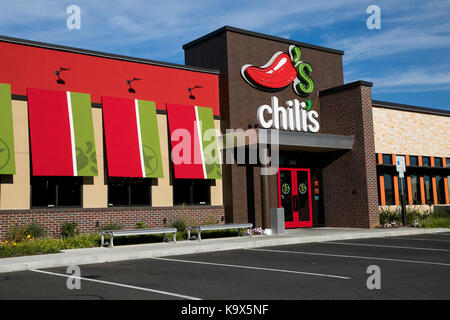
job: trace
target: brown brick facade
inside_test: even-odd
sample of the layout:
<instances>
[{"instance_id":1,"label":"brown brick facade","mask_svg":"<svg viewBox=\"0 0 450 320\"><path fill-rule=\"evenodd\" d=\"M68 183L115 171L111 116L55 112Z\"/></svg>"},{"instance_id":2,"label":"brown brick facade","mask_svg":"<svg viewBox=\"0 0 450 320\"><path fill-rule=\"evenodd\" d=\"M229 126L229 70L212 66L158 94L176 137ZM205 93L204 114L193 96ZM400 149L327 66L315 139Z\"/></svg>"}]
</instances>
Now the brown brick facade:
<instances>
[{"instance_id":1,"label":"brown brick facade","mask_svg":"<svg viewBox=\"0 0 450 320\"><path fill-rule=\"evenodd\" d=\"M77 222L79 230L83 233L95 233L99 231L97 224L101 226L113 223L119 224L125 228L136 228L136 223L143 221L150 227L160 227L164 226L164 218L167 225L176 220L184 220L191 224L222 223L225 209L221 206L189 206L183 207L127 208L84 209L41 209L4 211L0 212L0 241L4 240L8 235L9 230L14 224L25 225L29 224L33 221L45 227L48 236L59 236L61 223L66 222Z\"/></svg>"},{"instance_id":2,"label":"brown brick facade","mask_svg":"<svg viewBox=\"0 0 450 320\"><path fill-rule=\"evenodd\" d=\"M339 156L323 169L323 178L324 190L326 195L324 199L326 225L332 227L360 227L367 228L379 225L377 180L375 154L372 108L371 89L372 84L360 81L320 92L322 132L345 135L351 135L355 136L353 150Z\"/></svg>"}]
</instances>

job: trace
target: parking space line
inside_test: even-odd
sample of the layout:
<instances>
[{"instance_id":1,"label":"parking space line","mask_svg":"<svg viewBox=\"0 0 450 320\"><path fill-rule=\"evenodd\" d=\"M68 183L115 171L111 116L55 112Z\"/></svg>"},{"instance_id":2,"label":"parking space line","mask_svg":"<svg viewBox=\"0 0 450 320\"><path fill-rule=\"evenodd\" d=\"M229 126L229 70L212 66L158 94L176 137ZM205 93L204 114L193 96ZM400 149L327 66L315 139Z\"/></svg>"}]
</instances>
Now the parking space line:
<instances>
[{"instance_id":1,"label":"parking space line","mask_svg":"<svg viewBox=\"0 0 450 320\"><path fill-rule=\"evenodd\" d=\"M246 269L276 272L296 274L315 276L334 278L347 280L351 280L351 278L346 276L342 276L327 274L316 273L299 271L288 270L269 268L250 266L227 264L207 262L187 260L178 259L162 258L152 258L158 260L178 262L186 263L199 264L216 266L227 267Z\"/></svg>"},{"instance_id":2,"label":"parking space line","mask_svg":"<svg viewBox=\"0 0 450 320\"><path fill-rule=\"evenodd\" d=\"M295 251L280 250L266 249L258 249L255 248L251 249L246 249L253 251L272 252L279 253L298 254L307 255L326 256L330 257L349 258L355 259L376 260L396 262L412 263L419 264L424 264L444 266L450 266L450 264L446 263L433 262L412 260L396 259L376 257L356 256L350 255L330 254L313 252Z\"/></svg>"},{"instance_id":3,"label":"parking space line","mask_svg":"<svg viewBox=\"0 0 450 320\"><path fill-rule=\"evenodd\" d=\"M30 269L29 271L46 274L50 275L76 279L109 285L121 287L131 289L149 292L176 297L179 298L191 300L202 300L201 298L173 293L171 292L163 291L159 290L140 287L111 282L107 281L93 279L80 277L69 275L56 273L40 270L34 269Z\"/></svg>"},{"instance_id":4,"label":"parking space line","mask_svg":"<svg viewBox=\"0 0 450 320\"><path fill-rule=\"evenodd\" d=\"M424 241L428 241L445 242L449 242L450 240L448 239L436 239L418 238L400 237L391 237L388 239L401 240L407 240Z\"/></svg>"},{"instance_id":5,"label":"parking space line","mask_svg":"<svg viewBox=\"0 0 450 320\"><path fill-rule=\"evenodd\" d=\"M339 245L360 246L374 247L391 248L418 250L433 251L450 252L450 250L445 249L427 248L416 247L402 246L378 245L376 244L352 243L336 242L335 242L324 242L321 244L328 244L335 245L333 244Z\"/></svg>"}]
</instances>

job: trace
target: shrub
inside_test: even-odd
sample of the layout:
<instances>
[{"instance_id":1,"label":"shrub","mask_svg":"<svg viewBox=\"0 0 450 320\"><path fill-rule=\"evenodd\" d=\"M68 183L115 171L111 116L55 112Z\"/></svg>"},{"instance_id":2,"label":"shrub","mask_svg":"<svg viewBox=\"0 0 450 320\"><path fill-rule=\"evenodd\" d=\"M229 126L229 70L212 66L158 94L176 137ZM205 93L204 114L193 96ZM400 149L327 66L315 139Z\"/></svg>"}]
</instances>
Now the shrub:
<instances>
[{"instance_id":1,"label":"shrub","mask_svg":"<svg viewBox=\"0 0 450 320\"><path fill-rule=\"evenodd\" d=\"M175 228L179 231L181 232L186 231L187 225L187 224L185 220L180 219L178 220L172 221L170 224L171 227Z\"/></svg>"},{"instance_id":2,"label":"shrub","mask_svg":"<svg viewBox=\"0 0 450 320\"><path fill-rule=\"evenodd\" d=\"M26 235L29 235L33 238L40 238L45 237L47 233L45 227L39 224L34 221L32 221L32 222L30 225L26 226L25 231Z\"/></svg>"},{"instance_id":3,"label":"shrub","mask_svg":"<svg viewBox=\"0 0 450 320\"><path fill-rule=\"evenodd\" d=\"M100 226L99 229L100 231L109 230L118 230L123 229L123 226L120 224L116 222L112 222L106 225Z\"/></svg>"},{"instance_id":4,"label":"shrub","mask_svg":"<svg viewBox=\"0 0 450 320\"><path fill-rule=\"evenodd\" d=\"M23 241L28 238L26 237L37 238L41 238L45 236L46 235L46 231L44 227L33 221L31 224L27 225L21 225L21 226L16 223L9 231L8 237L9 241L18 243Z\"/></svg>"},{"instance_id":5,"label":"shrub","mask_svg":"<svg viewBox=\"0 0 450 320\"><path fill-rule=\"evenodd\" d=\"M146 222L142 220L136 223L136 228L141 229L145 229L150 227L145 223Z\"/></svg>"},{"instance_id":6,"label":"shrub","mask_svg":"<svg viewBox=\"0 0 450 320\"><path fill-rule=\"evenodd\" d=\"M63 238L73 237L77 235L79 235L80 231L77 228L78 224L75 222L65 222L61 224L61 234Z\"/></svg>"}]
</instances>

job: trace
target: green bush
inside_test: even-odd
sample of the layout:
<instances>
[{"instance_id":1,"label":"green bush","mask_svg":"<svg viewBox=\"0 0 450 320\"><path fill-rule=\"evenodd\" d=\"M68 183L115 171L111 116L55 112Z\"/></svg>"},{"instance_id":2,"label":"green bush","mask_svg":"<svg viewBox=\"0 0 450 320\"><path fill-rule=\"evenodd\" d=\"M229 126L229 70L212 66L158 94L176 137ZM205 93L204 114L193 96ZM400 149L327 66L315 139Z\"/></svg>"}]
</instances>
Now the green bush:
<instances>
[{"instance_id":1,"label":"green bush","mask_svg":"<svg viewBox=\"0 0 450 320\"><path fill-rule=\"evenodd\" d=\"M64 238L73 237L80 234L80 232L77 228L78 224L75 222L65 222L61 224L61 236Z\"/></svg>"},{"instance_id":2,"label":"green bush","mask_svg":"<svg viewBox=\"0 0 450 320\"><path fill-rule=\"evenodd\" d=\"M8 238L9 241L18 243L24 241L28 238L40 238L45 237L46 233L45 228L41 225L34 221L28 225L22 225L14 224L9 231Z\"/></svg>"},{"instance_id":3,"label":"green bush","mask_svg":"<svg viewBox=\"0 0 450 320\"><path fill-rule=\"evenodd\" d=\"M142 221L137 222L136 224L136 228L141 229L145 229L150 227L145 223L146 222L142 220Z\"/></svg>"},{"instance_id":4,"label":"green bush","mask_svg":"<svg viewBox=\"0 0 450 320\"><path fill-rule=\"evenodd\" d=\"M180 220L175 220L170 223L170 227L176 228L177 230L181 232L186 231L187 225L187 224L185 220L179 219Z\"/></svg>"},{"instance_id":5,"label":"green bush","mask_svg":"<svg viewBox=\"0 0 450 320\"><path fill-rule=\"evenodd\" d=\"M100 231L111 230L119 230L123 229L123 226L120 224L116 222L112 222L106 225L100 226L99 229Z\"/></svg>"}]
</instances>

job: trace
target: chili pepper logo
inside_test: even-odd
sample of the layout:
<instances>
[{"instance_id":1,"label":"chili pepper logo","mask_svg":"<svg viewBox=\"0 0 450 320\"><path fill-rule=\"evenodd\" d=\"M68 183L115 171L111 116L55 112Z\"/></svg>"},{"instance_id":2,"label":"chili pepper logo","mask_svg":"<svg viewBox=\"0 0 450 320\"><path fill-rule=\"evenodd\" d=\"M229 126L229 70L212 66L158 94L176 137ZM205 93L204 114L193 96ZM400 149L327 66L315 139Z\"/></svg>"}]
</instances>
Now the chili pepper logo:
<instances>
[{"instance_id":1,"label":"chili pepper logo","mask_svg":"<svg viewBox=\"0 0 450 320\"><path fill-rule=\"evenodd\" d=\"M291 44L289 48L289 54L281 51L275 53L269 61L263 66L259 67L248 64L241 67L241 74L245 81L254 87L261 90L273 92L282 90L292 83L294 92L300 96L307 97L314 89L313 79L309 76L313 69L309 63L301 61L301 49Z\"/></svg>"}]
</instances>

